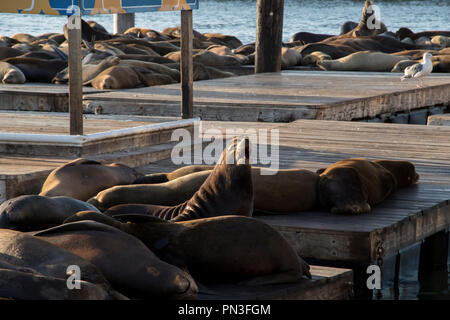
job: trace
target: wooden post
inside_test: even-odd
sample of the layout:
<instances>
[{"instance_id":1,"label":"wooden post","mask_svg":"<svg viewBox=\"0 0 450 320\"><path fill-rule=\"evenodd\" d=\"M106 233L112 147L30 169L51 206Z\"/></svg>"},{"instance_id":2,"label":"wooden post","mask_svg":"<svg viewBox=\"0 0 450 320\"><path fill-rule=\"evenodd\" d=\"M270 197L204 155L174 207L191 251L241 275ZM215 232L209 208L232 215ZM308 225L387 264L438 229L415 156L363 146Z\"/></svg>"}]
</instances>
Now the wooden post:
<instances>
[{"instance_id":1,"label":"wooden post","mask_svg":"<svg viewBox=\"0 0 450 320\"><path fill-rule=\"evenodd\" d=\"M181 117L184 119L193 118L193 61L192 57L193 47L193 33L192 14L192 10L182 10L181 13L181 84Z\"/></svg>"},{"instance_id":2,"label":"wooden post","mask_svg":"<svg viewBox=\"0 0 450 320\"><path fill-rule=\"evenodd\" d=\"M114 25L114 31L113 29L114 34L123 33L130 28L134 27L135 25L135 13L122 13L120 14L114 14L114 19L113 17Z\"/></svg>"},{"instance_id":3,"label":"wooden post","mask_svg":"<svg viewBox=\"0 0 450 320\"><path fill-rule=\"evenodd\" d=\"M82 95L83 94L82 87L82 78L81 55L81 18L80 14L74 14L69 17L68 24L69 60L69 104L70 126L69 131L70 135L83 135L83 118Z\"/></svg>"},{"instance_id":4,"label":"wooden post","mask_svg":"<svg viewBox=\"0 0 450 320\"><path fill-rule=\"evenodd\" d=\"M257 0L257 15L256 38L256 42L255 73L270 72L279 72L281 69L281 52L282 38L283 22L284 0Z\"/></svg>"}]
</instances>

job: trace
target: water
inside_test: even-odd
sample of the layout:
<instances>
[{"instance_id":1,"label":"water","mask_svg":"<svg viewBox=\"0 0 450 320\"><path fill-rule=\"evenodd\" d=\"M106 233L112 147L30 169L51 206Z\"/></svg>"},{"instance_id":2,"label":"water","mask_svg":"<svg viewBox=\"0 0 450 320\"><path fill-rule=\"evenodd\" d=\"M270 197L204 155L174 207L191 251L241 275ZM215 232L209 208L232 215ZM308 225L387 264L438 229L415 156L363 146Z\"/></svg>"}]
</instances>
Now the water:
<instances>
[{"instance_id":1,"label":"water","mask_svg":"<svg viewBox=\"0 0 450 320\"><path fill-rule=\"evenodd\" d=\"M364 0L285 0L283 38L287 42L293 34L300 31L305 31L319 33L338 34L341 24L348 20L359 21ZM200 0L200 9L194 11L194 28L201 33L214 32L235 35L244 43L254 42L256 26L256 0ZM399 27L406 26L416 32L428 30L450 30L449 18L450 14L450 0L380 0L374 2L380 7L382 20L391 31L396 31ZM9 36L19 32L37 35L49 32L61 32L67 18L58 16L0 14L0 34ZM180 12L152 12L136 14L136 26L150 28L160 31L167 27L175 26L180 24ZM111 33L113 29L113 18L109 15L85 17L103 25Z\"/></svg>"}]
</instances>

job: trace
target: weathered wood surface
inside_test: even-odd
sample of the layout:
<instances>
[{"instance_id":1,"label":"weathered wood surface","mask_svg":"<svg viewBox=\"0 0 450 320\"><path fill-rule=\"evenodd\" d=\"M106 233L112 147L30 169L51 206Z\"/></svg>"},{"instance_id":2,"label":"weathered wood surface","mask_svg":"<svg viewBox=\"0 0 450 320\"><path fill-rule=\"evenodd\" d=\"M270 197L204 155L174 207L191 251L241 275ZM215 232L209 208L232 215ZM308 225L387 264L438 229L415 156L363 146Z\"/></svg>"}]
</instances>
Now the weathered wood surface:
<instances>
[{"instance_id":1,"label":"weathered wood surface","mask_svg":"<svg viewBox=\"0 0 450 320\"><path fill-rule=\"evenodd\" d=\"M193 48L193 27L192 10L181 11L181 63L180 67L181 75L181 117L185 119L193 117L193 60L192 56Z\"/></svg>"},{"instance_id":2,"label":"weathered wood surface","mask_svg":"<svg viewBox=\"0 0 450 320\"><path fill-rule=\"evenodd\" d=\"M450 126L450 114L443 114L439 115L432 115L428 116L427 121L427 125L439 126Z\"/></svg>"},{"instance_id":3,"label":"weathered wood surface","mask_svg":"<svg viewBox=\"0 0 450 320\"><path fill-rule=\"evenodd\" d=\"M298 283L257 286L229 285L219 285L207 286L210 292L204 293L200 292L198 296L199 300L262 300L344 300L352 298L352 288L353 274L350 269L345 269L316 266L312 265L310 270L312 275L312 279L301 279Z\"/></svg>"},{"instance_id":4,"label":"weathered wood surface","mask_svg":"<svg viewBox=\"0 0 450 320\"><path fill-rule=\"evenodd\" d=\"M367 214L357 216L335 215L320 209L299 213L276 215L260 215L258 218L278 228L303 257L327 260L370 262L377 258L377 250L380 246L383 250L382 255L388 255L446 228L450 227L450 151L450 127L437 127L413 125L367 123L359 122L324 121L299 120L288 124L203 122L203 130L210 128L225 130L233 128L278 129L280 137L280 168L302 168L314 171L340 160L352 157L362 157L370 159L395 159L413 161L420 176L420 184L402 189ZM169 159L145 167L146 172L165 172L176 168Z\"/></svg>"},{"instance_id":5,"label":"weathered wood surface","mask_svg":"<svg viewBox=\"0 0 450 320\"><path fill-rule=\"evenodd\" d=\"M284 0L258 0L256 6L257 16L256 21L255 70L256 73L271 72L279 72L281 69L281 53L283 22L284 4Z\"/></svg>"},{"instance_id":6,"label":"weathered wood surface","mask_svg":"<svg viewBox=\"0 0 450 320\"><path fill-rule=\"evenodd\" d=\"M450 100L450 77L445 74L433 74L425 78L425 88L417 88L414 81L400 81L400 75L396 73L360 72L284 71L280 73L269 73L194 82L194 116L199 117L203 120L287 122L298 119L347 120L368 118L442 104L448 104ZM103 113L163 115L173 116L179 112L180 92L178 84L119 91L87 94L84 98L85 111L91 112L100 105Z\"/></svg>"}]
</instances>

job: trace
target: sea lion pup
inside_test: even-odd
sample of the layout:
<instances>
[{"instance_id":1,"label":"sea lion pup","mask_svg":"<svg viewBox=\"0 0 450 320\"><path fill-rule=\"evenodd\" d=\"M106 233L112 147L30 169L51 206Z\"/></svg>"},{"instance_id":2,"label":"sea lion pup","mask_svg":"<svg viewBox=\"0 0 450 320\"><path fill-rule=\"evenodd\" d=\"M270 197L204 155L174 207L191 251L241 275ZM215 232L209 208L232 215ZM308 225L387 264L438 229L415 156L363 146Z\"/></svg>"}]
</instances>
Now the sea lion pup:
<instances>
[{"instance_id":1,"label":"sea lion pup","mask_svg":"<svg viewBox=\"0 0 450 320\"><path fill-rule=\"evenodd\" d=\"M186 268L193 277L202 282L239 282L254 285L263 285L280 283L297 282L303 275L311 278L308 264L301 259L292 247L279 232L267 224L253 218L231 215L178 222L174 223L144 215L136 215L132 214L115 216L115 218L128 223L122 223L110 217L94 212L85 211L68 218L66 222L85 220L93 220L113 226L138 238L149 248L164 261L182 268Z\"/></svg>"},{"instance_id":2,"label":"sea lion pup","mask_svg":"<svg viewBox=\"0 0 450 320\"><path fill-rule=\"evenodd\" d=\"M198 291L197 285L190 275L176 267L162 261L139 240L133 236L107 225L92 221L80 221L66 224L35 233L34 236L77 255L96 266L102 273L114 289L131 298L161 298L190 299L195 298Z\"/></svg>"},{"instance_id":3,"label":"sea lion pup","mask_svg":"<svg viewBox=\"0 0 450 320\"><path fill-rule=\"evenodd\" d=\"M61 224L66 218L80 211L87 210L99 211L93 205L79 200L63 196L53 197L54 198L36 195L24 195L7 200L0 205L0 228L11 229L22 231L29 231L40 230Z\"/></svg>"},{"instance_id":4,"label":"sea lion pup","mask_svg":"<svg viewBox=\"0 0 450 320\"><path fill-rule=\"evenodd\" d=\"M133 169L125 165L115 163L103 165L99 162L86 159L80 158L69 162L53 170L48 176L44 182L39 195L44 196L66 196L83 201L87 200L101 191L113 186L130 184L135 180L142 175Z\"/></svg>"},{"instance_id":5,"label":"sea lion pup","mask_svg":"<svg viewBox=\"0 0 450 320\"><path fill-rule=\"evenodd\" d=\"M248 138L244 138L238 144L238 139L235 138L227 147L223 152L217 164L200 187L190 199L178 205L170 207L166 207L153 205L142 205L143 210L148 213L166 220L181 221L207 217L225 215L231 213L248 216L252 216L253 206L253 189L251 173L251 167L249 163L249 142ZM111 208L112 200L105 203L103 195L106 194L106 199L111 198L111 194L108 190L99 193L96 197L89 200L90 203L100 208L104 208L106 203ZM122 190L119 189L119 197L113 190L113 196L121 198L125 202L126 188L122 187ZM121 210L127 210L125 204ZM133 203L129 201L127 203Z\"/></svg>"},{"instance_id":6,"label":"sea lion pup","mask_svg":"<svg viewBox=\"0 0 450 320\"><path fill-rule=\"evenodd\" d=\"M336 162L336 163L325 169L320 169L316 172L320 174L317 192L319 203L324 207L333 213L340 214L360 214L369 212L372 205L376 205L384 200L395 191L397 187L395 176L388 170L380 164L360 158L354 158Z\"/></svg>"},{"instance_id":7,"label":"sea lion pup","mask_svg":"<svg viewBox=\"0 0 450 320\"><path fill-rule=\"evenodd\" d=\"M25 76L21 70L13 65L6 62L0 61L0 78L3 84L21 84L25 83L26 79Z\"/></svg>"},{"instance_id":8,"label":"sea lion pup","mask_svg":"<svg viewBox=\"0 0 450 320\"><path fill-rule=\"evenodd\" d=\"M357 52L336 60L322 60L317 64L321 69L329 71L329 70L336 71L368 71L389 72L399 61L407 59L409 57L392 55L380 52L360 51L362 52Z\"/></svg>"},{"instance_id":9,"label":"sea lion pup","mask_svg":"<svg viewBox=\"0 0 450 320\"><path fill-rule=\"evenodd\" d=\"M319 176L315 173L308 170L298 169L286 169L274 170L265 168L251 167L254 198L254 207L255 211L268 213L293 212L300 212L311 209L316 205L316 194L317 184ZM167 173L158 173L147 175L137 179L134 183L162 183L177 179L181 179L180 177L186 176L184 182L192 173L199 172L211 172L212 166L202 165L193 165L180 168L174 171ZM124 211L121 206L111 208L110 212ZM137 205L136 209L144 209Z\"/></svg>"},{"instance_id":10,"label":"sea lion pup","mask_svg":"<svg viewBox=\"0 0 450 320\"><path fill-rule=\"evenodd\" d=\"M113 289L98 268L93 264L72 253L36 237L26 233L5 229L0 229L0 296L18 299L60 299L64 298L71 299L127 299ZM74 264L80 268L82 281L74 280L74 282L80 284L80 290L67 290L67 267Z\"/></svg>"}]
</instances>

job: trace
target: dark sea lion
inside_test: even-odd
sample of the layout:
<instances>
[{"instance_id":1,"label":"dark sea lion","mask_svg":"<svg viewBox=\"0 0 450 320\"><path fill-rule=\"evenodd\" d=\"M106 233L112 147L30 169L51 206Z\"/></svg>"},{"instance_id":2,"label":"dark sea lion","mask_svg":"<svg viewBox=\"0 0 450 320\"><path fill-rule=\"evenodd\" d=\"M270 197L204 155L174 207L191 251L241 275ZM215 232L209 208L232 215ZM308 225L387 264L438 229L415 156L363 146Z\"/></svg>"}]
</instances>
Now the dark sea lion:
<instances>
[{"instance_id":1,"label":"dark sea lion","mask_svg":"<svg viewBox=\"0 0 450 320\"><path fill-rule=\"evenodd\" d=\"M349 46L340 44L338 45L329 44L320 42L321 43L313 43L307 44L301 47L299 51L303 57L314 52L319 51L329 55L332 59L338 59L346 56L352 53L358 52L357 50Z\"/></svg>"},{"instance_id":2,"label":"dark sea lion","mask_svg":"<svg viewBox=\"0 0 450 320\"><path fill-rule=\"evenodd\" d=\"M290 42L300 41L304 44L319 42L334 36L335 35L323 34L319 34L307 32L297 32L290 38Z\"/></svg>"},{"instance_id":3,"label":"dark sea lion","mask_svg":"<svg viewBox=\"0 0 450 320\"><path fill-rule=\"evenodd\" d=\"M343 23L340 28L340 35L342 35L347 33L351 31L358 26L358 23L353 21L347 21Z\"/></svg>"},{"instance_id":4,"label":"dark sea lion","mask_svg":"<svg viewBox=\"0 0 450 320\"><path fill-rule=\"evenodd\" d=\"M35 82L50 83L57 73L67 67L68 62L60 59L50 59L52 60L33 58L27 58L13 57L4 60L4 61L14 65L20 69L24 74L27 81L31 82Z\"/></svg>"},{"instance_id":5,"label":"dark sea lion","mask_svg":"<svg viewBox=\"0 0 450 320\"><path fill-rule=\"evenodd\" d=\"M418 182L419 178L420 178L415 169L415 165L408 161L390 160L374 160L373 162L381 165L385 168L392 173L396 180L396 184L397 188L407 187Z\"/></svg>"},{"instance_id":6,"label":"dark sea lion","mask_svg":"<svg viewBox=\"0 0 450 320\"><path fill-rule=\"evenodd\" d=\"M107 34L108 34L108 32L105 27L100 24L99 23L95 21L89 20L90 21L86 21L89 26L95 30L95 31L100 32Z\"/></svg>"},{"instance_id":7,"label":"dark sea lion","mask_svg":"<svg viewBox=\"0 0 450 320\"><path fill-rule=\"evenodd\" d=\"M364 159L355 158L339 161L325 169L317 170L320 175L317 192L319 203L333 213L342 214L360 214L369 212L372 205L376 205L384 200L396 190L396 179L393 174L381 165Z\"/></svg>"},{"instance_id":8,"label":"dark sea lion","mask_svg":"<svg viewBox=\"0 0 450 320\"><path fill-rule=\"evenodd\" d=\"M448 55L441 55L433 56L432 60L433 66L433 71L438 72L450 73L450 54L446 54Z\"/></svg>"},{"instance_id":9,"label":"dark sea lion","mask_svg":"<svg viewBox=\"0 0 450 320\"><path fill-rule=\"evenodd\" d=\"M233 53L238 54L247 55L247 56L255 52L255 43L249 43L251 44L246 44L239 47L233 50Z\"/></svg>"},{"instance_id":10,"label":"dark sea lion","mask_svg":"<svg viewBox=\"0 0 450 320\"><path fill-rule=\"evenodd\" d=\"M99 192L113 186L130 184L142 175L126 165L115 163L103 165L99 162L81 158L69 162L53 170L48 176L44 182L39 195L44 196L65 196L80 200L85 201L94 196Z\"/></svg>"},{"instance_id":11,"label":"dark sea lion","mask_svg":"<svg viewBox=\"0 0 450 320\"><path fill-rule=\"evenodd\" d=\"M105 224L92 221L80 221L66 224L39 232L34 234L34 236L79 256L97 267L116 290L131 298L164 298L187 299L195 298L198 291L196 284L189 274L173 266L162 261L139 240L133 236Z\"/></svg>"},{"instance_id":12,"label":"dark sea lion","mask_svg":"<svg viewBox=\"0 0 450 320\"><path fill-rule=\"evenodd\" d=\"M375 13L372 7L373 4L371 0L366 0L362 12L362 16L360 21L358 25L353 29L345 34L338 36L341 37L351 37L370 36L380 34L386 32L387 28L383 22L379 21L379 28L376 27L376 23L375 19L371 20L370 21L374 24L375 28L369 28L369 21L373 17Z\"/></svg>"},{"instance_id":13,"label":"dark sea lion","mask_svg":"<svg viewBox=\"0 0 450 320\"><path fill-rule=\"evenodd\" d=\"M37 51L31 51L26 53L19 56L17 57L24 58L30 58L47 59L45 60L54 59L59 59L60 57L58 54L44 50L41 50Z\"/></svg>"},{"instance_id":14,"label":"dark sea lion","mask_svg":"<svg viewBox=\"0 0 450 320\"><path fill-rule=\"evenodd\" d=\"M6 62L0 61L0 78L3 84L21 84L25 83L26 79L25 76L21 70L13 65Z\"/></svg>"},{"instance_id":15,"label":"dark sea lion","mask_svg":"<svg viewBox=\"0 0 450 320\"><path fill-rule=\"evenodd\" d=\"M22 231L41 230L53 226L61 224L66 218L80 211L87 210L92 210L97 211L96 208L88 203L68 197L49 197L34 195L23 195L18 197L7 200L0 205L0 228L14 229Z\"/></svg>"},{"instance_id":16,"label":"dark sea lion","mask_svg":"<svg viewBox=\"0 0 450 320\"><path fill-rule=\"evenodd\" d=\"M111 34L100 31L97 29L90 26L87 22L82 19L81 18L82 39L89 42L90 43L94 41L107 40L114 38ZM63 32L66 39L68 39L68 31L67 24L65 24L63 28Z\"/></svg>"},{"instance_id":17,"label":"dark sea lion","mask_svg":"<svg viewBox=\"0 0 450 320\"><path fill-rule=\"evenodd\" d=\"M297 254L291 246L278 231L266 224L250 217L232 216L231 215L178 222L174 223L143 215L122 215L114 217L128 223L123 223L99 213L85 211L69 218L66 222L85 220L93 220L108 224L133 235L139 239L164 261L182 268L186 268L195 279L202 281L221 283L228 282L244 282L248 284L261 285L298 281L304 275L310 277L309 267Z\"/></svg>"},{"instance_id":18,"label":"dark sea lion","mask_svg":"<svg viewBox=\"0 0 450 320\"><path fill-rule=\"evenodd\" d=\"M0 47L0 60L7 59L5 58L15 57L23 55L23 51L9 47Z\"/></svg>"},{"instance_id":19,"label":"dark sea lion","mask_svg":"<svg viewBox=\"0 0 450 320\"><path fill-rule=\"evenodd\" d=\"M170 207L151 205L144 206L152 215L168 220L179 221L208 217L224 215L231 213L248 216L252 216L253 206L253 193L251 173L251 167L249 163L249 141L247 138L238 143L236 138L227 147L223 152L217 164L201 186L190 199L178 205ZM88 202L100 207L104 206L102 199L102 192Z\"/></svg>"},{"instance_id":20,"label":"dark sea lion","mask_svg":"<svg viewBox=\"0 0 450 320\"><path fill-rule=\"evenodd\" d=\"M242 43L237 37L229 35L226 35L218 33L206 33L202 34L207 38L208 41L223 43L231 49L235 49L243 45Z\"/></svg>"},{"instance_id":21,"label":"dark sea lion","mask_svg":"<svg viewBox=\"0 0 450 320\"><path fill-rule=\"evenodd\" d=\"M0 296L18 299L59 299L63 298L84 299L92 298L99 299L121 299L126 298L113 290L98 268L80 257L45 241L28 234L12 230L0 229ZM81 290L71 290L79 293L69 293L66 282L68 278L67 270L70 265L75 265L79 267L81 272ZM8 284L3 287L3 283Z\"/></svg>"}]
</instances>

